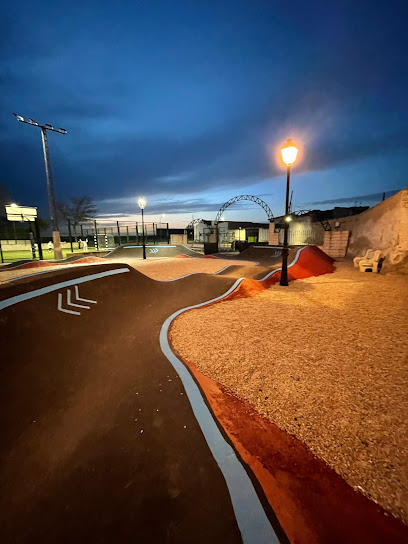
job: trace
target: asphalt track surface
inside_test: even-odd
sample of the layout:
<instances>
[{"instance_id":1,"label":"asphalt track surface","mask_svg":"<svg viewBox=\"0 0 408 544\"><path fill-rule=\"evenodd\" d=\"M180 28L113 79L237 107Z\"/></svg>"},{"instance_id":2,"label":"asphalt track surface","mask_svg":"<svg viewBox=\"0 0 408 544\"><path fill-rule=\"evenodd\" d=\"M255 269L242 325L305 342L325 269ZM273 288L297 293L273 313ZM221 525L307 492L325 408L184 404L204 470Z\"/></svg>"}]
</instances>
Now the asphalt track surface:
<instances>
[{"instance_id":1,"label":"asphalt track surface","mask_svg":"<svg viewBox=\"0 0 408 544\"><path fill-rule=\"evenodd\" d=\"M183 245L168 245L165 244L161 245L146 246L146 259L182 256L186 256L195 258L203 256L200 253L195 251L188 247ZM106 258L110 258L114 259L119 258L143 258L143 246L128 244L117 247L106 255Z\"/></svg>"},{"instance_id":2,"label":"asphalt track surface","mask_svg":"<svg viewBox=\"0 0 408 544\"><path fill-rule=\"evenodd\" d=\"M126 266L107 264L52 272L21 280L0 290L1 328L0 438L1 470L0 522L2 529L2 542L124 542L133 541L154 543L169 542L286 542L285 537L259 486L215 424L204 402L198 408L201 416L193 411L186 389L196 386L193 380L185 385L160 348L159 338L163 323L178 310L220 297L235 284L237 276L194 274L173 282L157 282ZM207 430L198 424L197 417L207 418ZM211 451L208 444L211 440L220 451ZM114 274L86 280L105 272ZM78 306L68 305L67 296Z\"/></svg>"},{"instance_id":3,"label":"asphalt track surface","mask_svg":"<svg viewBox=\"0 0 408 544\"><path fill-rule=\"evenodd\" d=\"M106 543L129 542L158 543L268 543L288 541L258 482L226 436L189 371L169 348L167 331L174 317L186 308L204 304L227 294L236 296L249 285L276 281L280 255L271 263L270 249L256 253L257 261L268 262L268 266L232 266L213 274L192 274L170 282L155 281L124 265L108 264L69 268L19 280L0 288L0 373L0 531L2 543ZM314 271L304 270L299 258L297 277L306 277ZM288 259L292 263L298 260L299 253L294 249ZM241 280L250 271L253 279Z\"/></svg>"}]
</instances>

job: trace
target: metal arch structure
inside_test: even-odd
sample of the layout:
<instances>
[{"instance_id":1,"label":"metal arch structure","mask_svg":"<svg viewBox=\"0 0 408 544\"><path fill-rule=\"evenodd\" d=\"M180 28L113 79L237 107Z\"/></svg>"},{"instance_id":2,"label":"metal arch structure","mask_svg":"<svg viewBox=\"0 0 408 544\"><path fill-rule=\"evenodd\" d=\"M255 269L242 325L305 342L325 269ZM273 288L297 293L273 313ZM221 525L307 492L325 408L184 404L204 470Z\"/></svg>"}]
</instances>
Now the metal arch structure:
<instances>
[{"instance_id":1,"label":"metal arch structure","mask_svg":"<svg viewBox=\"0 0 408 544\"><path fill-rule=\"evenodd\" d=\"M206 220L202 219L202 218L192 220L187 226L186 229L190 229L194 227L194 225L201 223L207 224L210 221Z\"/></svg>"},{"instance_id":2,"label":"metal arch structure","mask_svg":"<svg viewBox=\"0 0 408 544\"><path fill-rule=\"evenodd\" d=\"M270 222L274 222L274 217L272 212L268 205L264 201L257 197L252 195L240 195L233 198L228 201L222 206L218 212L215 220L215 224L219 224L218 223L224 211L231 205L239 201L248 200L256 203L264 209L267 215Z\"/></svg>"}]
</instances>

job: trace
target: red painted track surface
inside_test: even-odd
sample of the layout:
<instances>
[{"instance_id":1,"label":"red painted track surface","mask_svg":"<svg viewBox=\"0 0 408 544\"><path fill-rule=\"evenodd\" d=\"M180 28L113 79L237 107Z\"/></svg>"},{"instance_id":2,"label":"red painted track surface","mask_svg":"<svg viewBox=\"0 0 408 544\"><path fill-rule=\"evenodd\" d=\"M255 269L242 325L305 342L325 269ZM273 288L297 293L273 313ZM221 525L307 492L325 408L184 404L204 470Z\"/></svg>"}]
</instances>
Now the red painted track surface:
<instances>
[{"instance_id":1,"label":"red painted track surface","mask_svg":"<svg viewBox=\"0 0 408 544\"><path fill-rule=\"evenodd\" d=\"M8 543L128 542L233 543L242 541L224 479L204 439L178 376L160 349L158 339L163 321L177 310L219 297L249 268L233 266L218 275L194 274L174 282L157 282L132 269L126 273L80 284L81 297L98 301L90 310L79 310L80 316L58 312L56 290L1 310L0 415L0 522L3 542ZM264 489L255 484L266 511L283 542L287 541L266 502L267 496L283 528L294 543L361 543L361 535L370 534L370 542L402 543L407 539L406 527L393 518L385 517L379 508L337 479L333 485L333 472L315 458L306 462L302 451L281 435L275 434L249 408L233 402L220 390L216 401L203 379L196 376L223 428L246 463L252 478L258 477ZM20 280L0 289L0 301L57 283L123 267L105 264L88 267L72 267ZM306 248L289 270L291 279L333 272L333 261L316 248ZM230 296L247 296L280 280L278 271L262 282L251 279L244 280ZM259 269L257 277L264 277L265 270ZM295 532L298 519L301 529ZM60 290L65 302L65 289ZM353 530L358 524L363 530Z\"/></svg>"},{"instance_id":2,"label":"red painted track surface","mask_svg":"<svg viewBox=\"0 0 408 544\"><path fill-rule=\"evenodd\" d=\"M101 263L101 264L106 262L103 258L97 257L88 256L86 257L79 257L78 259L65 262L34 261L18 265L5 268L3 269L8 271L13 270L21 270L35 268L45 268L54 266L59 265L84 264L90 264Z\"/></svg>"}]
</instances>

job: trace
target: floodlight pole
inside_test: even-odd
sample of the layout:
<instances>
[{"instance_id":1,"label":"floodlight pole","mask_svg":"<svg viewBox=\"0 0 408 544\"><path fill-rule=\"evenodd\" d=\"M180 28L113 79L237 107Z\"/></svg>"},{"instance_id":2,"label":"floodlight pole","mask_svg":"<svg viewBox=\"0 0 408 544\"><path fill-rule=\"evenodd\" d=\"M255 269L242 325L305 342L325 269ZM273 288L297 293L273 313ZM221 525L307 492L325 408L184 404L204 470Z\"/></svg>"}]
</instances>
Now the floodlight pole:
<instances>
[{"instance_id":1,"label":"floodlight pole","mask_svg":"<svg viewBox=\"0 0 408 544\"><path fill-rule=\"evenodd\" d=\"M289 215L289 201L290 179L290 173L291 167L289 164L287 167L287 174L286 197L285 215L284 234L284 239L282 253L282 266L280 284L282 286L288 286L288 256L289 252L288 243L288 235L289 223L285 220Z\"/></svg>"},{"instance_id":2,"label":"floodlight pole","mask_svg":"<svg viewBox=\"0 0 408 544\"><path fill-rule=\"evenodd\" d=\"M56 259L62 259L63 257L61 246L60 234L58 226L58 222L56 210L56 204L54 188L50 162L47 132L49 130L63 134L68 132L64 129L55 129L50 125L41 125L31 119L26 120L21 116L14 114L18 121L34 126L36 126L41 129L43 149L47 182L47 187L49 210L53 233L54 257Z\"/></svg>"},{"instance_id":3,"label":"floodlight pole","mask_svg":"<svg viewBox=\"0 0 408 544\"><path fill-rule=\"evenodd\" d=\"M48 141L45 127L41 127L42 140L44 157L46 174L47 182L47 189L49 206L51 222L52 222L53 231L58 231L58 221L56 213L56 204L54 188L52 175L50 163Z\"/></svg>"},{"instance_id":4,"label":"floodlight pole","mask_svg":"<svg viewBox=\"0 0 408 544\"><path fill-rule=\"evenodd\" d=\"M52 175L49 154L48 140L46 132L48 130L43 126L41 126L42 141L47 182L47 186L48 200L51 223L52 223L53 233L54 259L63 259L57 215L56 210L56 204L54 188Z\"/></svg>"}]
</instances>

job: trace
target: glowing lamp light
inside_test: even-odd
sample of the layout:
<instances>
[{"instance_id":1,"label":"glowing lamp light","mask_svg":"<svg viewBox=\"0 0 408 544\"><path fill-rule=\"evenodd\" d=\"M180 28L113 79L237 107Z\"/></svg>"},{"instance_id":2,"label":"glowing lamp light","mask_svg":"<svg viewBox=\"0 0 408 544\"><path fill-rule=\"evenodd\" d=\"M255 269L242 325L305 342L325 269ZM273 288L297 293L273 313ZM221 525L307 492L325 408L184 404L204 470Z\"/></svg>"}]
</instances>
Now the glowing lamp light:
<instances>
[{"instance_id":1,"label":"glowing lamp light","mask_svg":"<svg viewBox=\"0 0 408 544\"><path fill-rule=\"evenodd\" d=\"M286 216L285 219L286 223L287 222L293 221L292 220L291 216Z\"/></svg>"},{"instance_id":2,"label":"glowing lamp light","mask_svg":"<svg viewBox=\"0 0 408 544\"><path fill-rule=\"evenodd\" d=\"M17 207L17 204L15 203L11 203L10 206L15 207Z\"/></svg>"},{"instance_id":3,"label":"glowing lamp light","mask_svg":"<svg viewBox=\"0 0 408 544\"><path fill-rule=\"evenodd\" d=\"M292 165L295 161L298 153L298 148L296 147L291 139L288 139L285 145L281 148L281 152L282 158L285 164L288 166Z\"/></svg>"},{"instance_id":4,"label":"glowing lamp light","mask_svg":"<svg viewBox=\"0 0 408 544\"><path fill-rule=\"evenodd\" d=\"M138 203L139 207L143 210L145 208L146 204L146 200L142 197L138 199Z\"/></svg>"}]
</instances>

